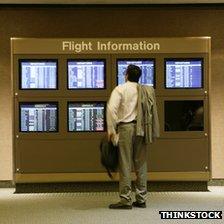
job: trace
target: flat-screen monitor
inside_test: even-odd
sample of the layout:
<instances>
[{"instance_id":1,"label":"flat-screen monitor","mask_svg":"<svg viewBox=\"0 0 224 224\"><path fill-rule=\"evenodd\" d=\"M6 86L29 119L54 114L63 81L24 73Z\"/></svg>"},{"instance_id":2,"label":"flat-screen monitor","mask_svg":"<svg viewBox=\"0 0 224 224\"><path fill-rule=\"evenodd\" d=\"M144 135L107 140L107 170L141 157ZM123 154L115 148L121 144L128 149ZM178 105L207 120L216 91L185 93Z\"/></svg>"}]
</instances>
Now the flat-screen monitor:
<instances>
[{"instance_id":1,"label":"flat-screen monitor","mask_svg":"<svg viewBox=\"0 0 224 224\"><path fill-rule=\"evenodd\" d=\"M175 89L176 88L184 88L188 89L203 88L203 60L201 59L165 59L165 80L166 80L165 84L165 88Z\"/></svg>"},{"instance_id":2,"label":"flat-screen monitor","mask_svg":"<svg viewBox=\"0 0 224 224\"><path fill-rule=\"evenodd\" d=\"M68 89L104 89L105 87L105 77L106 69L105 60L75 60L71 59L73 60L68 60L67 64L68 68L67 67L68 73Z\"/></svg>"},{"instance_id":3,"label":"flat-screen monitor","mask_svg":"<svg viewBox=\"0 0 224 224\"><path fill-rule=\"evenodd\" d=\"M68 128L70 132L86 132L84 131L91 132L96 132L105 131L105 103L103 102L71 102L69 103L68 104Z\"/></svg>"},{"instance_id":4,"label":"flat-screen monitor","mask_svg":"<svg viewBox=\"0 0 224 224\"><path fill-rule=\"evenodd\" d=\"M164 105L165 115L165 128L164 126L165 131L169 132L174 131L203 131L204 129L204 105L203 100L171 100L169 101L165 101Z\"/></svg>"},{"instance_id":5,"label":"flat-screen monitor","mask_svg":"<svg viewBox=\"0 0 224 224\"><path fill-rule=\"evenodd\" d=\"M38 89L45 89L43 90L50 89L57 89L57 60L30 60L32 59L24 60L23 59L19 61L20 89L33 89L31 90Z\"/></svg>"},{"instance_id":6,"label":"flat-screen monitor","mask_svg":"<svg viewBox=\"0 0 224 224\"><path fill-rule=\"evenodd\" d=\"M144 84L150 86L154 86L155 72L155 61L152 59L121 59L117 60L117 84L119 85L125 83L125 74L127 67L129 64L133 64L140 67L142 71L142 74L140 78L139 83Z\"/></svg>"},{"instance_id":7,"label":"flat-screen monitor","mask_svg":"<svg viewBox=\"0 0 224 224\"><path fill-rule=\"evenodd\" d=\"M23 132L57 132L58 130L58 104L54 102L52 103L20 103L20 131Z\"/></svg>"}]
</instances>

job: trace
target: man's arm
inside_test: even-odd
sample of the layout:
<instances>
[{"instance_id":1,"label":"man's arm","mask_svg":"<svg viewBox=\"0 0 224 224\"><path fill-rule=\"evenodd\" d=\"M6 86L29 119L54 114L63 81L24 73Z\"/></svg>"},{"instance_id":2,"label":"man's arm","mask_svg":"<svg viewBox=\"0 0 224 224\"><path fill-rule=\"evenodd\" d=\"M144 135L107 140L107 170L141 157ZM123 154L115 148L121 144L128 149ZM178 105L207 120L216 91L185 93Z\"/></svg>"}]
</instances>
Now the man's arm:
<instances>
[{"instance_id":1,"label":"man's arm","mask_svg":"<svg viewBox=\"0 0 224 224\"><path fill-rule=\"evenodd\" d=\"M118 121L118 110L120 105L121 99L121 94L119 92L118 88L116 87L112 92L109 100L107 104L107 126L108 138L111 138L111 136L116 134L116 129Z\"/></svg>"}]
</instances>

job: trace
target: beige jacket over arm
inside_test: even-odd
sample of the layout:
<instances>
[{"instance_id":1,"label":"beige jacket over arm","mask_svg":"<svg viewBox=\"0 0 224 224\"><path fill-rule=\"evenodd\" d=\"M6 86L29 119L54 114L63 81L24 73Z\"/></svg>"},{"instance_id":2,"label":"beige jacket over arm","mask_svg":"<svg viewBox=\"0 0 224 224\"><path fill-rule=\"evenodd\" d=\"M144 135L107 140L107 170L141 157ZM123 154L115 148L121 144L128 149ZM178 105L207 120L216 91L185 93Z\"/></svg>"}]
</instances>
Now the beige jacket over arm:
<instances>
[{"instance_id":1,"label":"beige jacket over arm","mask_svg":"<svg viewBox=\"0 0 224 224\"><path fill-rule=\"evenodd\" d=\"M154 138L159 137L160 135L160 128L157 109L156 100L154 89L154 88L149 86L143 85L138 85L138 94L137 115L137 135L140 136L144 136L144 140L145 144L152 143Z\"/></svg>"}]
</instances>

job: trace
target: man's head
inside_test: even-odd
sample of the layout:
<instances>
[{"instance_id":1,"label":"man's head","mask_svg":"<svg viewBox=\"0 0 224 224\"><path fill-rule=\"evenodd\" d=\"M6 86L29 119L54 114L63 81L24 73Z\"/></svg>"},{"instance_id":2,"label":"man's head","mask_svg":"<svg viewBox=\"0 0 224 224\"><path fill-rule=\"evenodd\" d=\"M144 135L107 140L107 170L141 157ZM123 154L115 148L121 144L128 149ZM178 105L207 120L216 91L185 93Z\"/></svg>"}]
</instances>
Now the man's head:
<instances>
[{"instance_id":1,"label":"man's head","mask_svg":"<svg viewBox=\"0 0 224 224\"><path fill-rule=\"evenodd\" d=\"M137 82L137 84L142 73L141 69L139 69L141 68L135 65L132 64L128 65L128 66L126 70L125 81Z\"/></svg>"}]
</instances>

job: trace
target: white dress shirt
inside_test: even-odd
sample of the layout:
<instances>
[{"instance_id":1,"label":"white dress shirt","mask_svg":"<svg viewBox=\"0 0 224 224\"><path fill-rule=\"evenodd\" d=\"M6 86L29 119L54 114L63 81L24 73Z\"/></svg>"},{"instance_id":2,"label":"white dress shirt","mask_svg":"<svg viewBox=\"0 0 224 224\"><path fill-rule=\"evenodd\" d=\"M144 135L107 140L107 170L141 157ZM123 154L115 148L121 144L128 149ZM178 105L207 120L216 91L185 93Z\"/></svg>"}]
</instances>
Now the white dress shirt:
<instances>
[{"instance_id":1,"label":"white dress shirt","mask_svg":"<svg viewBox=\"0 0 224 224\"><path fill-rule=\"evenodd\" d=\"M118 86L112 91L110 98L107 104L107 124L108 134L116 134L116 127L119 122L129 122L135 120L137 115L137 98L138 100L137 84L138 83L134 82L127 81L126 83Z\"/></svg>"}]
</instances>

